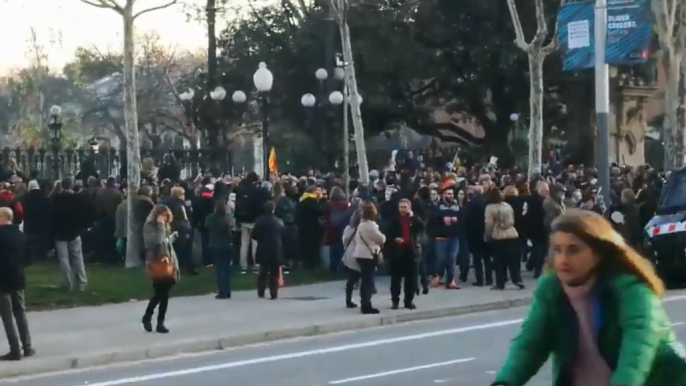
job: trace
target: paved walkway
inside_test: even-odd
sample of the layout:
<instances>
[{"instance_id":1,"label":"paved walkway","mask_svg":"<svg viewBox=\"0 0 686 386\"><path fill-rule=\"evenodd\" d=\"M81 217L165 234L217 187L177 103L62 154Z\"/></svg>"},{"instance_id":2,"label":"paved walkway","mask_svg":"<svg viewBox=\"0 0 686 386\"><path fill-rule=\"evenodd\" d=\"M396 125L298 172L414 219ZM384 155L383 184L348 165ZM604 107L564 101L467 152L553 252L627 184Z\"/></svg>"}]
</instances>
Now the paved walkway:
<instances>
[{"instance_id":1,"label":"paved walkway","mask_svg":"<svg viewBox=\"0 0 686 386\"><path fill-rule=\"evenodd\" d=\"M358 310L344 309L343 282L337 282L285 288L280 291L280 299L276 301L258 299L254 291L234 293L232 300L218 300L211 296L171 298L166 325L172 332L168 335L143 332L140 321L147 302L136 302L96 307L89 307L29 313L29 321L34 345L38 353L37 357L13 363L0 363L0 378L95 366L121 362L135 361L184 353L215 350L280 339L321 334L452 315L525 305L530 301L533 282L529 281L527 290L492 291L487 288L464 288L458 291L434 290L427 296L421 296L416 299L417 311L391 310L387 277L376 281L379 294L374 297L375 306L381 309L381 315L361 315ZM0 350L7 348L3 333Z\"/></svg>"}]
</instances>

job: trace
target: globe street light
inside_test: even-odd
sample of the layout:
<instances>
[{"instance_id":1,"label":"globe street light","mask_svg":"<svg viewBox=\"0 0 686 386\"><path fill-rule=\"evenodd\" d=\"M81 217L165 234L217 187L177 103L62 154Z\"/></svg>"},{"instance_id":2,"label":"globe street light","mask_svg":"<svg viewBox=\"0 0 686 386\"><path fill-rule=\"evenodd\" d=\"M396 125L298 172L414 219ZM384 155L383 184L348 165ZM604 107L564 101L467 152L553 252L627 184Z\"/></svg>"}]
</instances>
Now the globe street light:
<instances>
[{"instance_id":1,"label":"globe street light","mask_svg":"<svg viewBox=\"0 0 686 386\"><path fill-rule=\"evenodd\" d=\"M328 73L326 69L322 68L319 68L315 73L315 77L321 82L325 81L328 77Z\"/></svg>"},{"instance_id":2,"label":"globe street light","mask_svg":"<svg viewBox=\"0 0 686 386\"><path fill-rule=\"evenodd\" d=\"M310 108L314 106L316 102L316 98L313 94L309 93L302 95L301 102L301 104L305 107Z\"/></svg>"},{"instance_id":3,"label":"globe street light","mask_svg":"<svg viewBox=\"0 0 686 386\"><path fill-rule=\"evenodd\" d=\"M340 67L336 67L334 70L334 78L339 81L344 79L345 75L345 71L344 69Z\"/></svg>"},{"instance_id":4,"label":"globe street light","mask_svg":"<svg viewBox=\"0 0 686 386\"><path fill-rule=\"evenodd\" d=\"M232 98L233 102L237 104L241 104L246 102L247 98L246 94L242 91L241 90L237 90L232 94Z\"/></svg>"},{"instance_id":5,"label":"globe street light","mask_svg":"<svg viewBox=\"0 0 686 386\"><path fill-rule=\"evenodd\" d=\"M59 179L59 171L60 167L59 162L60 140L60 134L62 127L62 123L60 118L62 110L58 105L54 105L49 109L50 117L48 125L51 132L51 141L53 153L53 171L55 180Z\"/></svg>"},{"instance_id":6,"label":"globe street light","mask_svg":"<svg viewBox=\"0 0 686 386\"><path fill-rule=\"evenodd\" d=\"M257 90L261 92L269 92L273 85L273 75L267 67L266 63L262 62L258 65L258 69L255 73L253 77L254 84Z\"/></svg>"},{"instance_id":7,"label":"globe street light","mask_svg":"<svg viewBox=\"0 0 686 386\"><path fill-rule=\"evenodd\" d=\"M517 122L519 119L519 115L516 113L512 113L510 116L510 120L513 122Z\"/></svg>"},{"instance_id":8,"label":"globe street light","mask_svg":"<svg viewBox=\"0 0 686 386\"><path fill-rule=\"evenodd\" d=\"M329 102L333 105L339 105L343 103L344 98L343 94L339 91L333 91L329 96Z\"/></svg>"},{"instance_id":9,"label":"globe street light","mask_svg":"<svg viewBox=\"0 0 686 386\"><path fill-rule=\"evenodd\" d=\"M258 65L258 69L253 76L253 81L256 88L260 93L262 122L263 169L264 171L263 177L266 182L269 178L269 155L270 151L269 144L269 132L267 106L267 94L271 89L273 85L273 75L267 67L266 63L262 62Z\"/></svg>"},{"instance_id":10,"label":"globe street light","mask_svg":"<svg viewBox=\"0 0 686 386\"><path fill-rule=\"evenodd\" d=\"M210 98L213 100L218 102L223 100L226 96L227 92L226 91L223 87L219 86L215 88L215 90L210 92Z\"/></svg>"},{"instance_id":11,"label":"globe street light","mask_svg":"<svg viewBox=\"0 0 686 386\"><path fill-rule=\"evenodd\" d=\"M179 99L181 99L183 101L191 101L193 98L195 94L194 90L192 89L188 89L187 91L180 94L179 95Z\"/></svg>"}]
</instances>

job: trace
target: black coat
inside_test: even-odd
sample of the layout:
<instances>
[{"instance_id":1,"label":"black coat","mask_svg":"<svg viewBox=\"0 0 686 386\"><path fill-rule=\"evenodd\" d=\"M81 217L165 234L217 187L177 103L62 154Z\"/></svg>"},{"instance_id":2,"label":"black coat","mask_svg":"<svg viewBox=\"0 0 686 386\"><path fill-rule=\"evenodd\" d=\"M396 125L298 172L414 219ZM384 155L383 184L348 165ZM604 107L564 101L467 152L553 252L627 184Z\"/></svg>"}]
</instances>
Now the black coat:
<instances>
[{"instance_id":1,"label":"black coat","mask_svg":"<svg viewBox=\"0 0 686 386\"><path fill-rule=\"evenodd\" d=\"M24 234L19 229L16 225L2 225L0 229L0 292L13 292L23 290L25 286L24 265L23 260L26 242Z\"/></svg>"},{"instance_id":2,"label":"black coat","mask_svg":"<svg viewBox=\"0 0 686 386\"><path fill-rule=\"evenodd\" d=\"M24 210L24 225L23 230L27 235L44 236L50 236L50 219L51 203L49 198L44 193L39 190L33 190L29 192L21 199Z\"/></svg>"},{"instance_id":3,"label":"black coat","mask_svg":"<svg viewBox=\"0 0 686 386\"><path fill-rule=\"evenodd\" d=\"M61 193L55 194L52 198L51 227L55 240L66 241L72 241L81 235L90 225L88 215L83 209L88 207L88 202L80 195L70 191L66 191Z\"/></svg>"},{"instance_id":4,"label":"black coat","mask_svg":"<svg viewBox=\"0 0 686 386\"><path fill-rule=\"evenodd\" d=\"M398 214L385 222L384 233L386 237L386 241L384 255L392 262L394 258L401 255L398 250L399 246L395 241L395 239L401 237L401 231L399 218L400 214ZM423 253L422 247L425 234L425 224L418 216L414 216L411 218L410 229L411 243L415 261L421 260Z\"/></svg>"},{"instance_id":5,"label":"black coat","mask_svg":"<svg viewBox=\"0 0 686 386\"><path fill-rule=\"evenodd\" d=\"M257 243L256 255L255 259L257 264L283 264L283 255L282 234L284 225L282 221L272 214L264 214L257 218L251 236Z\"/></svg>"}]
</instances>

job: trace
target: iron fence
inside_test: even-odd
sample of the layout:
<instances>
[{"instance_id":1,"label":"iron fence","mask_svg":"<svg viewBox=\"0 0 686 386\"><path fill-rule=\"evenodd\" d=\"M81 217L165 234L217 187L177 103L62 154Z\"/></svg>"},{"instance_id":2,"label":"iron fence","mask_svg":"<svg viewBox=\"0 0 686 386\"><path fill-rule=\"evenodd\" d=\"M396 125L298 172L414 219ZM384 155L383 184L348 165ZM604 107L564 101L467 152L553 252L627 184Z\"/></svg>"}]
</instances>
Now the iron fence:
<instances>
[{"instance_id":1,"label":"iron fence","mask_svg":"<svg viewBox=\"0 0 686 386\"><path fill-rule=\"evenodd\" d=\"M155 149L141 149L141 158L144 164L150 163L159 168L166 163L174 163L179 171L181 179L192 178L202 171L210 171L213 165L221 169L225 172L232 172L234 167L232 152L228 149L220 150L218 154L211 154L209 150L195 149L171 149L167 150ZM126 151L113 148L101 148L97 150L90 148L77 148L75 149L63 149L57 152L59 161L58 167L60 176L77 175L83 170L94 171L101 177L112 176L126 176L126 168L127 162ZM6 148L0 152L0 165L11 171L25 175L36 174L40 177L54 179L54 153L51 149L41 148Z\"/></svg>"}]
</instances>

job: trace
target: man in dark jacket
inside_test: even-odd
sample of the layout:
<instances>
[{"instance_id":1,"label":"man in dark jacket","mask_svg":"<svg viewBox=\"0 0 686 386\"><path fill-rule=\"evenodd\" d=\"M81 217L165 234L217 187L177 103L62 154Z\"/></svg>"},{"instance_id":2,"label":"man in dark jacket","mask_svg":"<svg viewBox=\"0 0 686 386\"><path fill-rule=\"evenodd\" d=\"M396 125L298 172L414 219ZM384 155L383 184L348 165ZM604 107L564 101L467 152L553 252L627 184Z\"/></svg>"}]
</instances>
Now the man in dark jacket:
<instances>
[{"instance_id":1,"label":"man in dark jacket","mask_svg":"<svg viewBox=\"0 0 686 386\"><path fill-rule=\"evenodd\" d=\"M404 280L403 290L404 296L404 307L411 310L416 308L413 302L417 289L418 264L422 256L422 248L421 241L425 228L424 222L413 214L410 199L400 199L398 206L398 214L392 218L387 220L384 232L388 241L387 256L391 277L392 308L396 310L399 306L401 286Z\"/></svg>"},{"instance_id":2,"label":"man in dark jacket","mask_svg":"<svg viewBox=\"0 0 686 386\"><path fill-rule=\"evenodd\" d=\"M99 241L95 247L96 257L97 261L109 264L117 264L120 260L116 252L116 242L114 235L116 228L116 210L120 203L124 200L124 195L116 188L116 181L114 177L109 177L106 181L105 186L97 191L95 195L96 211L98 215L94 238Z\"/></svg>"},{"instance_id":3,"label":"man in dark jacket","mask_svg":"<svg viewBox=\"0 0 686 386\"><path fill-rule=\"evenodd\" d=\"M0 210L0 257L0 313L10 348L10 353L0 357L2 361L16 361L22 359L22 347L24 356L28 357L35 354L31 342L25 308L24 296L25 282L23 258L26 241L23 234L13 222L13 215L12 210L3 206Z\"/></svg>"},{"instance_id":4,"label":"man in dark jacket","mask_svg":"<svg viewBox=\"0 0 686 386\"><path fill-rule=\"evenodd\" d=\"M276 299L278 295L279 278L281 274L280 268L283 263L282 233L284 226L282 221L274 215L275 205L273 201L268 201L264 206L264 214L257 218L251 233L251 237L257 242L257 249L255 257L256 262L260 267L257 283L258 296L262 299L265 295L265 291L268 283L270 295L271 299Z\"/></svg>"},{"instance_id":5,"label":"man in dark jacket","mask_svg":"<svg viewBox=\"0 0 686 386\"><path fill-rule=\"evenodd\" d=\"M537 277L541 275L548 249L548 230L545 224L545 218L544 201L549 195L549 188L548 184L542 181L536 181L531 184L533 190L526 207L525 221L529 232L529 236L532 243L531 253L531 257L527 262L527 270L534 270L534 276Z\"/></svg>"},{"instance_id":6,"label":"man in dark jacket","mask_svg":"<svg viewBox=\"0 0 686 386\"><path fill-rule=\"evenodd\" d=\"M81 197L73 192L73 180L65 177L62 181L63 191L53 196L51 218L51 227L55 241L55 246L62 275L63 285L67 290L77 289L81 291L85 290L87 283L87 279L82 247L81 235L87 227L82 209L86 205Z\"/></svg>"},{"instance_id":7,"label":"man in dark jacket","mask_svg":"<svg viewBox=\"0 0 686 386\"><path fill-rule=\"evenodd\" d=\"M213 193L214 187L208 179L200 190L199 195L193 198L192 203L191 225L194 230L199 232L201 241L202 251L202 259L203 265L208 266L212 264L212 256L209 251L209 234L205 227L205 222L208 216L214 212L214 195Z\"/></svg>"},{"instance_id":8,"label":"man in dark jacket","mask_svg":"<svg viewBox=\"0 0 686 386\"><path fill-rule=\"evenodd\" d=\"M33 180L28 183L28 193L21 199L24 210L24 220L23 231L27 238L27 263L44 260L49 249L50 243L50 220L51 204L50 200L41 189L37 181Z\"/></svg>"},{"instance_id":9,"label":"man in dark jacket","mask_svg":"<svg viewBox=\"0 0 686 386\"><path fill-rule=\"evenodd\" d=\"M434 241L435 265L432 270L432 285L436 288L442 281L447 289L457 289L461 288L455 282L455 269L460 246L459 242L461 230L461 212L459 204L455 199L453 188L446 188L442 194L442 198L432 209L429 220L432 226Z\"/></svg>"},{"instance_id":10,"label":"man in dark jacket","mask_svg":"<svg viewBox=\"0 0 686 386\"><path fill-rule=\"evenodd\" d=\"M252 243L252 255L254 261L257 247L257 241L251 241L251 235L252 229L256 220L263 212L264 204L268 201L270 196L268 191L259 186L259 176L254 172L250 172L245 179L241 181L236 192L235 213L235 220L240 223L241 233L240 250L239 261L244 274L248 268L248 259L249 249Z\"/></svg>"},{"instance_id":11,"label":"man in dark jacket","mask_svg":"<svg viewBox=\"0 0 686 386\"><path fill-rule=\"evenodd\" d=\"M473 259L473 264L476 280L473 284L476 286L492 285L492 279L493 275L490 255L487 244L484 239L485 229L485 202L483 192L483 187L476 187L474 190L474 197L468 202L465 215L464 223L469 225L464 227L468 247ZM462 274L463 278L468 275Z\"/></svg>"}]
</instances>

